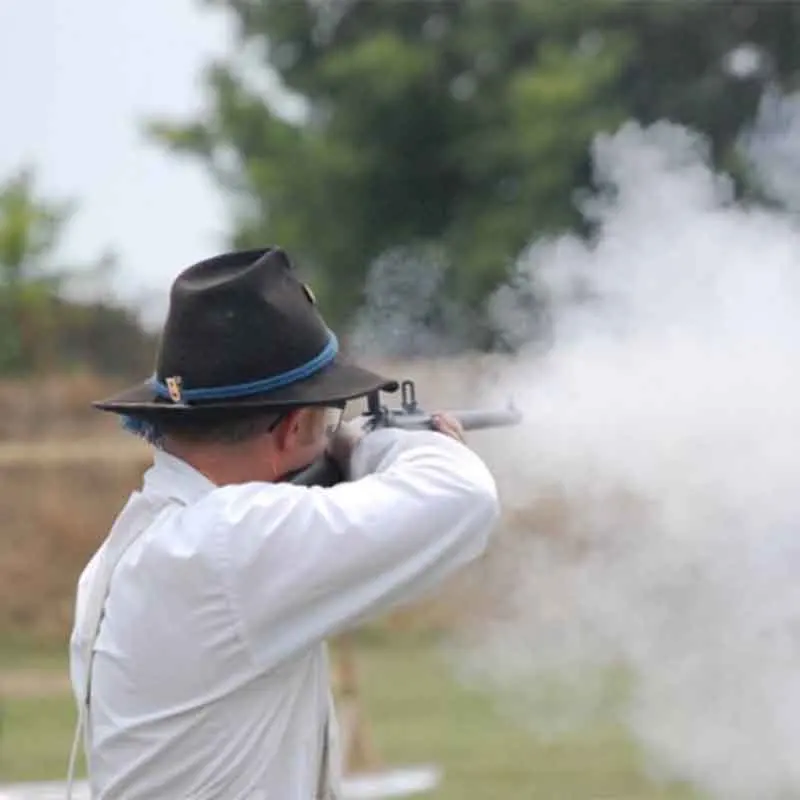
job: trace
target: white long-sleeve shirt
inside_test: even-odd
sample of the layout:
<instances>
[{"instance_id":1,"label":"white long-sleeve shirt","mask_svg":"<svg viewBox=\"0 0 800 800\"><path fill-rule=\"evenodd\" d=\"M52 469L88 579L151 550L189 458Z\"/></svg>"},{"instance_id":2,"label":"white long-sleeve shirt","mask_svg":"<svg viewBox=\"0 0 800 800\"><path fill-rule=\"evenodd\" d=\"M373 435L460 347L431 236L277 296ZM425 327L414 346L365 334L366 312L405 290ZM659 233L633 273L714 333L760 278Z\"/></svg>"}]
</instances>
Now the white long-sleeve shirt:
<instances>
[{"instance_id":1,"label":"white long-sleeve shirt","mask_svg":"<svg viewBox=\"0 0 800 800\"><path fill-rule=\"evenodd\" d=\"M329 489L258 483L217 487L183 461L158 451L143 483L117 521L111 537L129 534L131 542L115 566L94 651L88 728L90 779L94 800L310 800L315 797L329 703L329 674L324 642L327 637L401 603L414 599L483 552L499 511L495 482L480 458L460 443L438 433L379 430L364 437L352 456L353 481ZM71 676L79 704L87 674L86 642L94 638L86 609L102 568L102 547L80 576L71 651Z\"/></svg>"}]
</instances>

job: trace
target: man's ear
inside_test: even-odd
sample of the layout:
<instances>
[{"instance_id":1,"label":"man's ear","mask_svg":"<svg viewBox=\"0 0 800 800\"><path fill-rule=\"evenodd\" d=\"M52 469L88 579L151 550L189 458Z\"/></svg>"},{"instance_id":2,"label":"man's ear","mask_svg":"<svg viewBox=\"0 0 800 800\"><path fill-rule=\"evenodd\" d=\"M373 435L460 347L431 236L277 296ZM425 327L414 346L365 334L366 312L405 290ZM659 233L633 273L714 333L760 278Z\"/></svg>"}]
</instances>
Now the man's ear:
<instances>
[{"instance_id":1,"label":"man's ear","mask_svg":"<svg viewBox=\"0 0 800 800\"><path fill-rule=\"evenodd\" d=\"M296 437L301 424L301 419L302 409L293 409L284 415L278 424L273 430L272 435L276 448L280 451L286 450L291 441Z\"/></svg>"}]
</instances>

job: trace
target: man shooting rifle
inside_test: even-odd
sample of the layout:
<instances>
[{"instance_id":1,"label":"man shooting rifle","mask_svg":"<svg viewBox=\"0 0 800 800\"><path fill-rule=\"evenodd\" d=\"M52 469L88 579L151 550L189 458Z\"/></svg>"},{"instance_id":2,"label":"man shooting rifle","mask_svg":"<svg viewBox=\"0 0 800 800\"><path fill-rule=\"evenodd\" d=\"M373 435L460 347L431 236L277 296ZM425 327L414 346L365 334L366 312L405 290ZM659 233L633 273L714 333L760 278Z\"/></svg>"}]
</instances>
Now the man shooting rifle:
<instances>
[{"instance_id":1,"label":"man shooting rifle","mask_svg":"<svg viewBox=\"0 0 800 800\"><path fill-rule=\"evenodd\" d=\"M395 382L345 362L313 299L281 248L226 253L191 266L174 281L154 377L95 406L123 417L127 426L155 444L153 463L80 578L71 646L71 676L80 715L70 773L83 735L93 798L101 800L201 799L333 800L339 796L339 762L325 642L329 637L419 596L483 553L499 511L495 482L481 459L464 445L459 421L445 415L432 417L426 431L341 425L345 402L398 388ZM288 480L326 453L346 480L335 485L306 485Z\"/></svg>"}]
</instances>

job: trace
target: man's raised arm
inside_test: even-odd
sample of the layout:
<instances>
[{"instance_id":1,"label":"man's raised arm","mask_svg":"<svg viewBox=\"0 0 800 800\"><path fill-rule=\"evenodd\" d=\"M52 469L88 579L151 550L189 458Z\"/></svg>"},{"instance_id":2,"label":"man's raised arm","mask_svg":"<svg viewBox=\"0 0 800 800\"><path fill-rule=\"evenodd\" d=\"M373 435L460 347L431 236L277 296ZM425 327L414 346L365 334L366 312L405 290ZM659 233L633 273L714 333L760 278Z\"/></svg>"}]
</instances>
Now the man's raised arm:
<instances>
[{"instance_id":1,"label":"man's raised arm","mask_svg":"<svg viewBox=\"0 0 800 800\"><path fill-rule=\"evenodd\" d=\"M437 432L409 432L387 429L368 434L355 446L350 467L352 480L329 489L257 484L224 488L218 528L227 551L223 563L233 603L258 663L272 665L312 644L404 602L414 600L483 552L499 513L496 485L489 471L479 457L459 441Z\"/></svg>"}]
</instances>

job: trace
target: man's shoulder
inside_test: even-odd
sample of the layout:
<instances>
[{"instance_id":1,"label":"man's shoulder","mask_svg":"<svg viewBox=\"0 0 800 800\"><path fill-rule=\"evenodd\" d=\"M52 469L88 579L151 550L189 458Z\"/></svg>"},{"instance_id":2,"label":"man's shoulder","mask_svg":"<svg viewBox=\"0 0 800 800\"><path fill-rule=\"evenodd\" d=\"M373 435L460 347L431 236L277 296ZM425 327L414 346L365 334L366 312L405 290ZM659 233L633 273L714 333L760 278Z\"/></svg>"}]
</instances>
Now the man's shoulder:
<instances>
[{"instance_id":1,"label":"man's shoulder","mask_svg":"<svg viewBox=\"0 0 800 800\"><path fill-rule=\"evenodd\" d=\"M166 558L185 558L192 555L215 558L220 555L219 550L229 539L229 534L238 528L246 535L248 524L258 525L261 531L267 521L278 523L286 518L287 511L293 506L302 505L304 494L298 487L287 484L253 483L219 486L191 503L172 503L153 520L142 539L143 547Z\"/></svg>"},{"instance_id":2,"label":"man's shoulder","mask_svg":"<svg viewBox=\"0 0 800 800\"><path fill-rule=\"evenodd\" d=\"M284 482L270 483L254 481L217 487L195 503L185 509L186 519L205 518L211 524L223 527L240 524L246 520L250 512L272 512L284 514L293 507L302 507L305 502L313 503L313 494L308 488Z\"/></svg>"}]
</instances>

